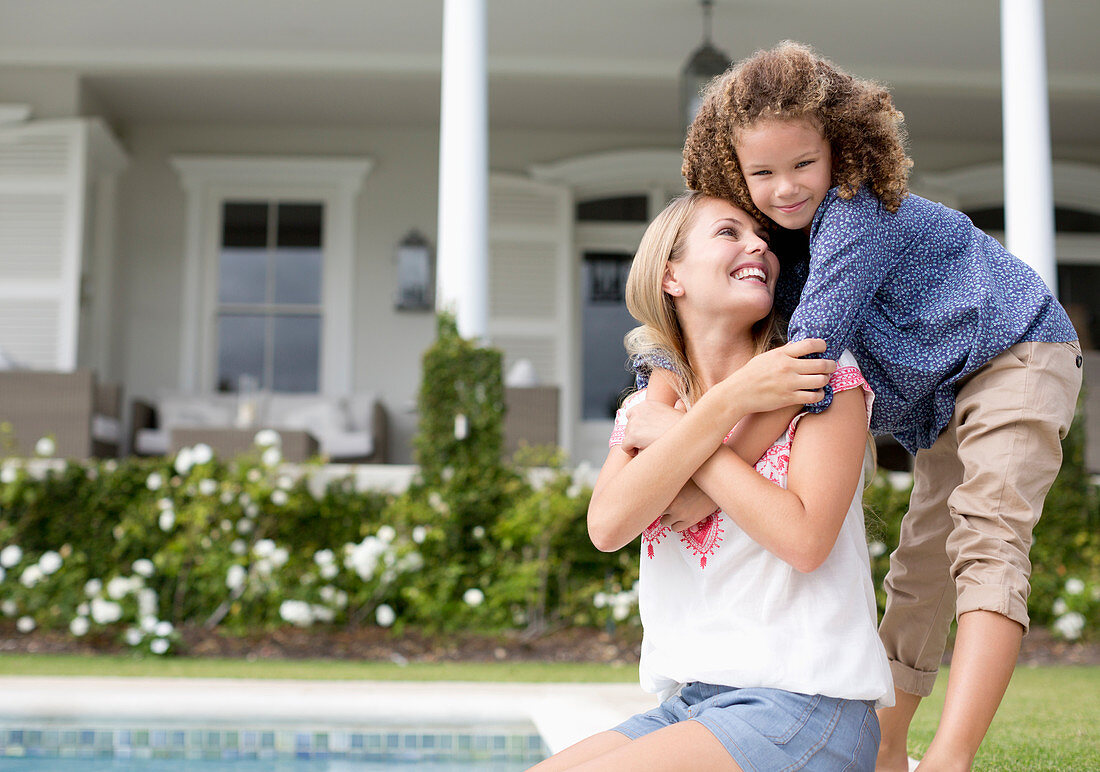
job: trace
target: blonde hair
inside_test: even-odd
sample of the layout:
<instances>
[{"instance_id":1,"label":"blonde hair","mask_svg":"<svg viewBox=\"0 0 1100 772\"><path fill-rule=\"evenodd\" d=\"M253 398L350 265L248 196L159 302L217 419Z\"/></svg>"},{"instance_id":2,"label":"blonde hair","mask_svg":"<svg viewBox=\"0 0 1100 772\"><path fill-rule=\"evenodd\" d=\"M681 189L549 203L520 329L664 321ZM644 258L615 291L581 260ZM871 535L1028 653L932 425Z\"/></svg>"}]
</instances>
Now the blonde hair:
<instances>
[{"instance_id":1,"label":"blonde hair","mask_svg":"<svg viewBox=\"0 0 1100 772\"><path fill-rule=\"evenodd\" d=\"M711 197L695 191L689 191L674 198L646 229L632 263L626 285L626 302L628 311L641 324L626 334L624 343L630 357L644 360L649 358L668 359L676 369L677 390L684 401L690 405L702 395L704 388L686 355L686 341L672 298L662 289L666 266L682 258L689 229L700 203ZM761 353L782 344L783 338L775 309L753 326L754 353Z\"/></svg>"}]
</instances>

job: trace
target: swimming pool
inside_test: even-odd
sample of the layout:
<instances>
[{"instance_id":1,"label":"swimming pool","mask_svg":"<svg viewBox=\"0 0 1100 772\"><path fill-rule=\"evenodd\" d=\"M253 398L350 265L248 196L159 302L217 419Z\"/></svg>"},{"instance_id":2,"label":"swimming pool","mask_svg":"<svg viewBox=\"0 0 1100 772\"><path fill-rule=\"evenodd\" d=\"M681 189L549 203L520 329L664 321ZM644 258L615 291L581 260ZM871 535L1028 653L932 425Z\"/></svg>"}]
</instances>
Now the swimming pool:
<instances>
[{"instance_id":1,"label":"swimming pool","mask_svg":"<svg viewBox=\"0 0 1100 772\"><path fill-rule=\"evenodd\" d=\"M61 769L77 772L173 772L180 770L251 772L349 772L355 770L417 769L438 772L476 769L512 772L526 768L549 755L544 743L532 726L359 727L323 728L304 726L247 726L136 724L76 724L45 721L38 722L0 723L0 753L3 769L27 772Z\"/></svg>"}]
</instances>

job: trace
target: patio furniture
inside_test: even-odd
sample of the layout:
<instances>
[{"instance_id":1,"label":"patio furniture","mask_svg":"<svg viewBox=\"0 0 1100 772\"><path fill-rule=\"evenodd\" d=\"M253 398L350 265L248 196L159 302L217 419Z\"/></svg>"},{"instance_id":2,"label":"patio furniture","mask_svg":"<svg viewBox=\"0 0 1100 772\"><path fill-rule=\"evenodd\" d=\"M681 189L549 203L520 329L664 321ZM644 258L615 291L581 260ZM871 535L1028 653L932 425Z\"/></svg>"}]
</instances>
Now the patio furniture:
<instances>
[{"instance_id":1,"label":"patio furniture","mask_svg":"<svg viewBox=\"0 0 1100 772\"><path fill-rule=\"evenodd\" d=\"M178 427L170 430L170 451L174 454L184 447L190 447L200 443L206 443L220 458L230 458L253 450L255 446L255 437L259 429L250 428ZM317 439L307 431L295 429L282 429L277 431L280 437L280 447L283 460L292 463L301 463L317 456L319 449Z\"/></svg>"},{"instance_id":2,"label":"patio furniture","mask_svg":"<svg viewBox=\"0 0 1100 772\"><path fill-rule=\"evenodd\" d=\"M241 429L247 436L248 443L242 450L251 447L253 436L260 428L271 428L281 433L293 431L308 432L317 442L319 453L335 463L385 463L387 458L388 418L378 395L371 393L358 393L347 396L269 392L257 394L252 419L247 427L238 426L239 398L231 393L182 394L175 392L162 392L154 401L138 399L132 403L131 450L138 455L164 455L181 446L173 438L178 429L232 430Z\"/></svg>"},{"instance_id":3,"label":"patio furniture","mask_svg":"<svg viewBox=\"0 0 1100 772\"><path fill-rule=\"evenodd\" d=\"M10 452L20 456L34 456L37 442L44 437L53 437L55 457L68 458L112 457L118 455L120 438L121 388L118 384L98 383L94 372L90 370L63 372L28 370L0 370L0 423L11 424L13 445L10 449L0 446L0 454Z\"/></svg>"}]
</instances>

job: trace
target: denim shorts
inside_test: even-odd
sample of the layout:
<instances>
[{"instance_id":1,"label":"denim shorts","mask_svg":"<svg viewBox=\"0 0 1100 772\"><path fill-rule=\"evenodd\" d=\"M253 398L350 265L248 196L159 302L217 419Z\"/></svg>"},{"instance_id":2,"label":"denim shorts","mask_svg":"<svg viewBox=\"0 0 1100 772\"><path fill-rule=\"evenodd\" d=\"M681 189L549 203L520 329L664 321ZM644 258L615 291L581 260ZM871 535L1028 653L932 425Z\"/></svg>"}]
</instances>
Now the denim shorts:
<instances>
[{"instance_id":1,"label":"denim shorts","mask_svg":"<svg viewBox=\"0 0 1100 772\"><path fill-rule=\"evenodd\" d=\"M695 682L686 685L680 693L649 712L636 715L613 729L633 740L683 720L695 720L704 725L723 745L745 772L780 772L786 770L821 770L827 772L874 770L880 737L880 729L872 702L808 695L767 688L736 688Z\"/></svg>"}]
</instances>

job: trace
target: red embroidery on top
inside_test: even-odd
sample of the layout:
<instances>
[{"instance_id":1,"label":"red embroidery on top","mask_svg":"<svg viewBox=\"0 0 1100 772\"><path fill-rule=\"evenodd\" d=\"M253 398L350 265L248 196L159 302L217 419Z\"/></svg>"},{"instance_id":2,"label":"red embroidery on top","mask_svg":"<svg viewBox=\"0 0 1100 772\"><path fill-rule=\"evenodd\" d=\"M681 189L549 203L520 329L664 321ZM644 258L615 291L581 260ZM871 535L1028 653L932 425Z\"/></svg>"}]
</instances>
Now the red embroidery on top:
<instances>
[{"instance_id":1,"label":"red embroidery on top","mask_svg":"<svg viewBox=\"0 0 1100 772\"><path fill-rule=\"evenodd\" d=\"M707 555L712 555L717 552L721 545L723 530L720 524L720 510L717 510L705 519L681 532L681 540L695 555L700 556L700 569L706 569Z\"/></svg>"},{"instance_id":2,"label":"red embroidery on top","mask_svg":"<svg viewBox=\"0 0 1100 772\"><path fill-rule=\"evenodd\" d=\"M671 527L661 524L661 519L659 516L655 521L642 532L642 541L646 546L647 554L650 559L654 559L654 547L659 545L661 539L671 531Z\"/></svg>"},{"instance_id":3,"label":"red embroidery on top","mask_svg":"<svg viewBox=\"0 0 1100 772\"><path fill-rule=\"evenodd\" d=\"M852 366L840 367L834 372L829 381L834 391L841 391L859 386L865 385L865 381L858 367Z\"/></svg>"}]
</instances>

